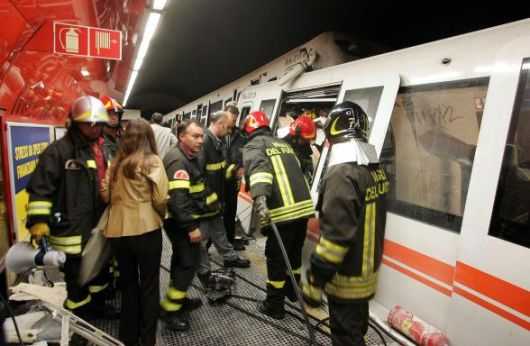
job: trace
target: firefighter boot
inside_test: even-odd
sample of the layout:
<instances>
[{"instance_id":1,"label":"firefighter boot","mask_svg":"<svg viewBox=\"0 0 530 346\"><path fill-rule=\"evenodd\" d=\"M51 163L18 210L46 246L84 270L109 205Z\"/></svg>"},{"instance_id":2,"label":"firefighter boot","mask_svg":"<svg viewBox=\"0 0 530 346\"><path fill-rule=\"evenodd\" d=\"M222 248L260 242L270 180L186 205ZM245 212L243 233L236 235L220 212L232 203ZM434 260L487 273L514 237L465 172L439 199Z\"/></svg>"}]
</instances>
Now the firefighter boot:
<instances>
[{"instance_id":1,"label":"firefighter boot","mask_svg":"<svg viewBox=\"0 0 530 346\"><path fill-rule=\"evenodd\" d=\"M183 309L170 313L164 320L168 329L175 331L186 331L190 329L189 315L188 312Z\"/></svg>"},{"instance_id":2,"label":"firefighter boot","mask_svg":"<svg viewBox=\"0 0 530 346\"><path fill-rule=\"evenodd\" d=\"M290 277L288 277L286 283L284 287L285 291L285 295L291 302L295 302L297 301L296 288L294 287L293 286L291 282ZM296 273L293 270L294 278L299 288L300 286L300 282L301 278L300 274Z\"/></svg>"},{"instance_id":3,"label":"firefighter boot","mask_svg":"<svg viewBox=\"0 0 530 346\"><path fill-rule=\"evenodd\" d=\"M283 319L285 317L284 302L284 287L275 288L271 283L267 283L267 298L263 301L258 304L258 310L262 313L272 318L279 320Z\"/></svg>"}]
</instances>

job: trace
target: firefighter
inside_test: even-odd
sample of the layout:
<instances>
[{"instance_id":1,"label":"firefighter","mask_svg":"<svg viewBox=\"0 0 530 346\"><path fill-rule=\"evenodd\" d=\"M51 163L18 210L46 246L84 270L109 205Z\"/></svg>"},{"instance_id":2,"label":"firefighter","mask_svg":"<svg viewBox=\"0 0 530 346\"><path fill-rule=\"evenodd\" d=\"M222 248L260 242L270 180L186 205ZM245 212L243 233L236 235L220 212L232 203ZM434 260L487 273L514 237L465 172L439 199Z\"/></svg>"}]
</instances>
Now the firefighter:
<instances>
[{"instance_id":1,"label":"firefighter","mask_svg":"<svg viewBox=\"0 0 530 346\"><path fill-rule=\"evenodd\" d=\"M281 139L274 138L269 127L269 120L265 113L258 110L249 114L245 120L244 129L249 139L243 150L243 159L246 181L249 185L258 222L268 236L265 251L268 276L267 285L267 298L258 305L259 311L275 319L281 319L285 316L284 303L285 296L294 301L296 297L294 290L287 277L286 266L277 240L267 227L271 222L276 224L286 249L296 278L300 281L301 261L301 254L306 234L307 219L314 214L314 208L308 187L292 147Z\"/></svg>"},{"instance_id":2,"label":"firefighter","mask_svg":"<svg viewBox=\"0 0 530 346\"><path fill-rule=\"evenodd\" d=\"M231 122L231 117L228 112L220 111L211 115L209 128L205 131L204 142L202 153L202 158L206 172L206 179L207 185L216 195L219 200L222 209L225 195L224 191L227 169L225 146L222 140L228 133L228 128ZM233 246L228 240L222 213L221 213L209 219L202 222L201 229L204 233L205 239L199 272L201 280L205 283L210 269L208 253L207 239L211 240L223 258L223 263L225 267L231 267L246 268L250 267L250 261L238 255Z\"/></svg>"},{"instance_id":3,"label":"firefighter","mask_svg":"<svg viewBox=\"0 0 530 346\"><path fill-rule=\"evenodd\" d=\"M201 241L203 237L201 226L201 222L219 215L220 209L217 195L206 186L206 177L204 168L199 159L204 140L204 132L200 123L194 119L181 123L178 130L179 140L177 145L170 149L164 159L164 163L169 180L169 200L168 204L169 216L165 222L164 227L171 242L173 250L171 262L171 280L165 299L161 302L162 314L167 323L168 328L175 330L184 331L190 328L187 312L199 307L202 302L198 299L187 298L187 291L199 266L201 253Z\"/></svg>"},{"instance_id":4,"label":"firefighter","mask_svg":"<svg viewBox=\"0 0 530 346\"><path fill-rule=\"evenodd\" d=\"M102 128L108 121L107 111L101 101L91 96L83 96L73 102L70 112L71 124L65 136L49 145L39 158L39 162L27 186L29 200L27 226L34 240L39 241L43 237L47 237L50 245L66 254L66 262L63 269L67 292L67 298L63 306L82 318L108 317L117 317L118 313L105 305L105 289L108 285L107 278L98 277L87 286L79 286L78 281L82 250L99 220L105 206L100 194L108 160L103 149Z\"/></svg>"},{"instance_id":5,"label":"firefighter","mask_svg":"<svg viewBox=\"0 0 530 346\"><path fill-rule=\"evenodd\" d=\"M109 121L105 125L103 130L104 144L104 149L108 157L112 160L116 154L118 146L119 138L122 132L121 121L124 111L123 107L114 99L108 96L104 95L100 99L107 111L109 117Z\"/></svg>"},{"instance_id":6,"label":"firefighter","mask_svg":"<svg viewBox=\"0 0 530 346\"><path fill-rule=\"evenodd\" d=\"M307 180L309 185L311 185L313 177L313 172L314 168L313 165L311 143L316 137L316 127L311 116L307 113L303 113L293 122L291 124L289 128L289 134L284 138L293 148L297 157L299 160L302 171Z\"/></svg>"},{"instance_id":7,"label":"firefighter","mask_svg":"<svg viewBox=\"0 0 530 346\"><path fill-rule=\"evenodd\" d=\"M327 138L332 146L326 175L321 186L317 208L319 212L321 237L316 249L311 256L310 269L307 275L308 281L303 288L304 299L311 305L320 305L323 290L328 297L333 346L365 345L364 337L368 327L368 302L375 294L378 270L382 259L386 212L385 196L389 190L389 182L383 169L378 160L375 148L367 143L369 124L368 116L359 105L349 101L336 105L331 111L325 130Z\"/></svg>"},{"instance_id":8,"label":"firefighter","mask_svg":"<svg viewBox=\"0 0 530 346\"><path fill-rule=\"evenodd\" d=\"M229 242L233 244L235 251L240 251L245 249L243 243L235 241L236 216L237 212L237 205L241 179L243 175L242 160L242 149L247 142L246 137L236 125L237 118L239 114L239 110L234 103L228 103L224 110L229 113L231 122L229 128L229 133L225 138L227 166L226 170L225 197L224 222Z\"/></svg>"}]
</instances>

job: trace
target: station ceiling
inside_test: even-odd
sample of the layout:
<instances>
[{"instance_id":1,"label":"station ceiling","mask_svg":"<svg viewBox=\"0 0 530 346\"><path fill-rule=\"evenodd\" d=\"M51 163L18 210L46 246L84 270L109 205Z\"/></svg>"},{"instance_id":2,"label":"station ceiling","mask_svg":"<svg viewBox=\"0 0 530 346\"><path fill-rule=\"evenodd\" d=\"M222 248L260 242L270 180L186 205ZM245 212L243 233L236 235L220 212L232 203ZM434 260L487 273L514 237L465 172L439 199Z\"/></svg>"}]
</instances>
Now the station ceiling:
<instances>
[{"instance_id":1,"label":"station ceiling","mask_svg":"<svg viewBox=\"0 0 530 346\"><path fill-rule=\"evenodd\" d=\"M448 2L424 2L420 5L402 1L292 0L169 0L164 14L128 103L127 108L140 108L147 117L152 111L168 112L248 73L325 31L336 31L348 33L355 38L357 45L356 56L364 57L485 28L529 17L530 9L523 1L518 4L498 3L494 5L482 2L479 6L465 7L462 2L458 5Z\"/></svg>"}]
</instances>

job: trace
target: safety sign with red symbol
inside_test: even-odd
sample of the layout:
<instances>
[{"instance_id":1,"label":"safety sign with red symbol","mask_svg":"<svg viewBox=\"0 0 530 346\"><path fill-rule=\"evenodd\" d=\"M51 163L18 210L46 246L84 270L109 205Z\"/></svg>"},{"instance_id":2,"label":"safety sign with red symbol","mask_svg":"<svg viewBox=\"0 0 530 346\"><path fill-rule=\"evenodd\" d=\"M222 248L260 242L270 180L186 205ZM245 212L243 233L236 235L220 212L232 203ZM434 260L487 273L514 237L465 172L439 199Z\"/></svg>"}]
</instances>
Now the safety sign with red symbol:
<instances>
[{"instance_id":1,"label":"safety sign with red symbol","mask_svg":"<svg viewBox=\"0 0 530 346\"><path fill-rule=\"evenodd\" d=\"M100 28L68 24L66 23L54 22L54 52L57 53L76 56L108 59L121 60L122 48L121 31Z\"/></svg>"}]
</instances>

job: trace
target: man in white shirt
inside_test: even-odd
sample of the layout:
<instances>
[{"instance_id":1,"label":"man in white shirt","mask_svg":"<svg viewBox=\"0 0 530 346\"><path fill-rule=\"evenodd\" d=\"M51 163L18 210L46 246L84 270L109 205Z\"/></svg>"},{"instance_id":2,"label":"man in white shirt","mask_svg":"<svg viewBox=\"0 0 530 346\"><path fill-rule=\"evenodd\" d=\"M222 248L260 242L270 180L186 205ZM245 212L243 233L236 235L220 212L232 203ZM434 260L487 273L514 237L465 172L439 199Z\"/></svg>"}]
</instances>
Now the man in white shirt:
<instances>
[{"instance_id":1,"label":"man in white shirt","mask_svg":"<svg viewBox=\"0 0 530 346\"><path fill-rule=\"evenodd\" d=\"M177 143L177 139L170 129L163 126L161 124L163 120L163 114L156 112L151 116L151 126L153 130L158 152L160 158L164 158L169 149Z\"/></svg>"}]
</instances>

